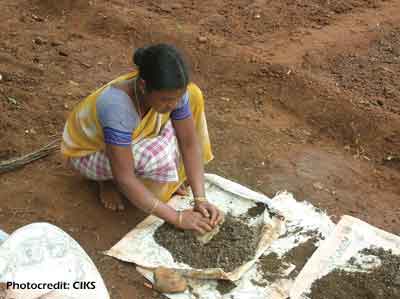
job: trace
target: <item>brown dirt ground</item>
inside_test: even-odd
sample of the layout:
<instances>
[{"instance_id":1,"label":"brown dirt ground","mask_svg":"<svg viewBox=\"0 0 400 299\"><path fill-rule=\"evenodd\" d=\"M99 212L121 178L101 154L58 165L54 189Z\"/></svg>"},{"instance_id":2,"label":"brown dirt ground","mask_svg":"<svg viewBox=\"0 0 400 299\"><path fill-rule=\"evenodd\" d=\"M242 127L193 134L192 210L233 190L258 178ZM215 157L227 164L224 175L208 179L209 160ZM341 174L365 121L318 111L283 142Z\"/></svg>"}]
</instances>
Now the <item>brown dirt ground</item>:
<instances>
[{"instance_id":1,"label":"brown dirt ground","mask_svg":"<svg viewBox=\"0 0 400 299\"><path fill-rule=\"evenodd\" d=\"M294 193L296 198L308 200L337 218L343 214L350 214L396 234L400 234L399 181L399 135L400 125L398 84L400 3L396 1L353 0L349 1L264 1L260 0L214 1L200 1L44 0L3 0L0 4L0 112L0 160L30 152L60 135L68 110L94 88L131 69L131 55L134 48L154 42L173 42L185 52L192 67L194 80L202 87L206 98L209 127L216 158L208 170L238 181L271 196L277 191L285 189ZM96 199L96 187L64 168L61 157L54 155L19 170L0 176L0 224L6 230L11 231L25 224L45 220L60 226L80 242L94 260L104 278L113 298L152 298L158 296L143 286L144 279L131 266L100 255L146 216L132 207L122 213L113 213L102 208Z\"/></svg>"}]
</instances>

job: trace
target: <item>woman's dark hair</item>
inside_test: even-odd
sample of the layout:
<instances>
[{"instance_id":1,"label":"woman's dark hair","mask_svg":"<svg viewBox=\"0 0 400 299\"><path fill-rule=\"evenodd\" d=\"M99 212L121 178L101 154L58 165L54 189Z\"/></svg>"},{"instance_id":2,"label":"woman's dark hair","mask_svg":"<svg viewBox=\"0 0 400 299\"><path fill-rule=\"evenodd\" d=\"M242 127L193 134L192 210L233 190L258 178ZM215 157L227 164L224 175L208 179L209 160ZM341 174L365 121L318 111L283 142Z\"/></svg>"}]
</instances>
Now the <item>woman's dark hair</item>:
<instances>
[{"instance_id":1,"label":"woman's dark hair","mask_svg":"<svg viewBox=\"0 0 400 299\"><path fill-rule=\"evenodd\" d=\"M133 61L139 69L139 75L146 83L146 90L150 92L156 90L172 90L184 88L189 84L189 77L188 68L182 56L176 48L170 45L164 44L157 44L147 47L138 49L134 52Z\"/></svg>"}]
</instances>

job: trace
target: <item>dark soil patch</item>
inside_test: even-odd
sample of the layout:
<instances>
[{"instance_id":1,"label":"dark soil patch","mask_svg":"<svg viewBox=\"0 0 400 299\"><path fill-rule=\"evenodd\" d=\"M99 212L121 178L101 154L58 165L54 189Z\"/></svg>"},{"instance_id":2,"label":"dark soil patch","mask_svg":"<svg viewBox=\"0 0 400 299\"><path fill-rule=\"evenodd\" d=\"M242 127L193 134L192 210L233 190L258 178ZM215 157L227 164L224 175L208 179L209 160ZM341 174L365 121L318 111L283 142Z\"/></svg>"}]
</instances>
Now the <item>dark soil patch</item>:
<instances>
[{"instance_id":1,"label":"dark soil patch","mask_svg":"<svg viewBox=\"0 0 400 299\"><path fill-rule=\"evenodd\" d=\"M366 273L358 272L348 272L341 270L335 270L324 277L316 281L312 286L310 299L335 299L339 298L354 299L380 299L385 298L396 299L400 299L400 256L393 255L391 251L380 249L363 250L362 253L378 256L383 264L371 272Z\"/></svg>"},{"instance_id":2,"label":"dark soil patch","mask_svg":"<svg viewBox=\"0 0 400 299\"><path fill-rule=\"evenodd\" d=\"M222 295L226 294L233 290L236 286L233 282L226 280L219 280L218 283L217 288L216 288L219 292Z\"/></svg>"},{"instance_id":3,"label":"dark soil patch","mask_svg":"<svg viewBox=\"0 0 400 299\"><path fill-rule=\"evenodd\" d=\"M292 264L297 267L290 273L289 277L294 278L297 276L308 260L317 248L315 244L318 240L316 237L312 238L289 251L281 259L275 252L261 258L259 265L263 274L264 278L270 281L281 277L281 273L284 269L284 266L288 264Z\"/></svg>"},{"instance_id":4,"label":"dark soil patch","mask_svg":"<svg viewBox=\"0 0 400 299\"><path fill-rule=\"evenodd\" d=\"M255 207L250 208L247 213L250 217L256 217L264 213L264 212L266 208L265 204L258 202L257 202Z\"/></svg>"},{"instance_id":5,"label":"dark soil patch","mask_svg":"<svg viewBox=\"0 0 400 299\"><path fill-rule=\"evenodd\" d=\"M259 267L261 267L261 270L263 274L263 278L269 280L269 281L274 280L280 277L280 273L282 266L282 261L276 253L271 253L266 256L261 257L259 263Z\"/></svg>"},{"instance_id":6,"label":"dark soil patch","mask_svg":"<svg viewBox=\"0 0 400 299\"><path fill-rule=\"evenodd\" d=\"M261 227L252 227L228 215L220 229L220 231L210 242L205 245L201 245L192 232L179 230L167 223L161 226L155 233L154 238L159 244L169 250L176 261L185 263L197 269L212 268L221 268L228 273L248 261L254 256L259 237Z\"/></svg>"},{"instance_id":7,"label":"dark soil patch","mask_svg":"<svg viewBox=\"0 0 400 299\"><path fill-rule=\"evenodd\" d=\"M317 236L316 238L312 238L289 251L284 257L284 262L290 263L295 265L297 267L291 272L290 277L292 277L293 278L297 276L308 260L310 258L317 248L315 244L318 240Z\"/></svg>"}]
</instances>

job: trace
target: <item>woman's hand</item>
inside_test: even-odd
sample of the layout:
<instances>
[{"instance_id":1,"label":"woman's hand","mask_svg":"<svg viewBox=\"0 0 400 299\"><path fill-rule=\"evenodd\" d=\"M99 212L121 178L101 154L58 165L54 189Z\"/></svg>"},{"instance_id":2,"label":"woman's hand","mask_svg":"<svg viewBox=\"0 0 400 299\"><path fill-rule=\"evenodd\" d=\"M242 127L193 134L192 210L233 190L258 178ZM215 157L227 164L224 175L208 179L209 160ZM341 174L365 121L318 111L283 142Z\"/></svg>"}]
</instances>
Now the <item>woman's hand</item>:
<instances>
[{"instance_id":1,"label":"woman's hand","mask_svg":"<svg viewBox=\"0 0 400 299\"><path fill-rule=\"evenodd\" d=\"M212 204L206 201L197 201L199 202L195 202L194 211L200 212L203 216L210 220L210 224L213 228L214 227L220 223L222 221L223 217L223 213L217 208Z\"/></svg>"},{"instance_id":2,"label":"woman's hand","mask_svg":"<svg viewBox=\"0 0 400 299\"><path fill-rule=\"evenodd\" d=\"M178 217L175 226L181 229L187 230L191 230L196 231L203 235L204 234L212 230L212 226L210 224L210 219L205 217L200 213L190 209L189 209L179 212L178 211ZM181 214L180 216L179 214L180 212Z\"/></svg>"}]
</instances>

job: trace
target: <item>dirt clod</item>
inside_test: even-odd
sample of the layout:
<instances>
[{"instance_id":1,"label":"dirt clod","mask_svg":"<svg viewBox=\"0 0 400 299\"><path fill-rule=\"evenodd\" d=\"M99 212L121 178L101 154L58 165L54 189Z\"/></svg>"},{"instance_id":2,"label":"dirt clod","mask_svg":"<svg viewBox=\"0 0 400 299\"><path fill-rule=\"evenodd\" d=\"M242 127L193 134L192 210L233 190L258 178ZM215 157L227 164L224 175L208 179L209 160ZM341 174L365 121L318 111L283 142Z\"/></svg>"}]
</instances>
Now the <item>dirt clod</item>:
<instances>
[{"instance_id":1,"label":"dirt clod","mask_svg":"<svg viewBox=\"0 0 400 299\"><path fill-rule=\"evenodd\" d=\"M265 204L258 202L257 202L255 207L250 208L247 213L250 217L256 217L260 215L264 212L266 208Z\"/></svg>"},{"instance_id":2,"label":"dirt clod","mask_svg":"<svg viewBox=\"0 0 400 299\"><path fill-rule=\"evenodd\" d=\"M226 294L233 290L236 286L233 282L226 280L219 280L218 283L217 288L216 288L219 292L222 295Z\"/></svg>"}]
</instances>

